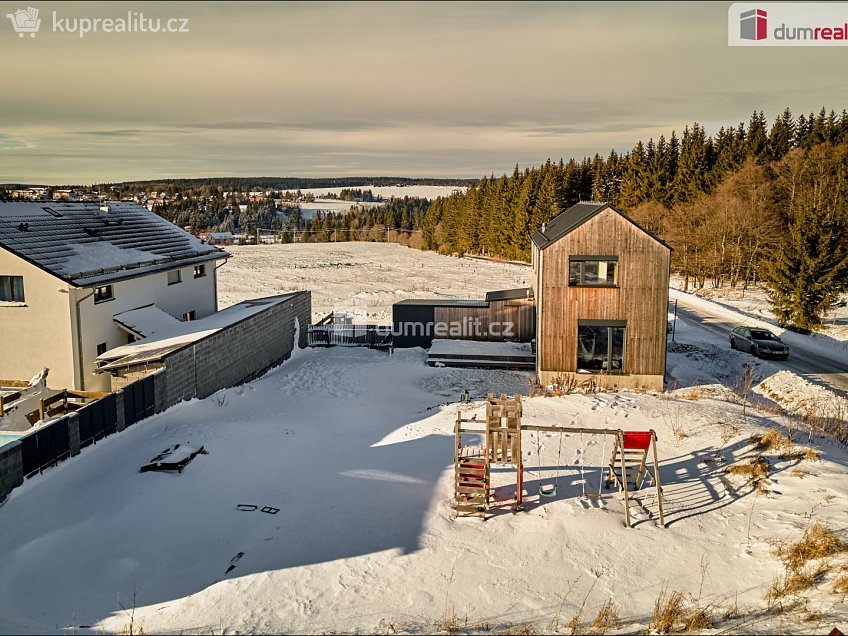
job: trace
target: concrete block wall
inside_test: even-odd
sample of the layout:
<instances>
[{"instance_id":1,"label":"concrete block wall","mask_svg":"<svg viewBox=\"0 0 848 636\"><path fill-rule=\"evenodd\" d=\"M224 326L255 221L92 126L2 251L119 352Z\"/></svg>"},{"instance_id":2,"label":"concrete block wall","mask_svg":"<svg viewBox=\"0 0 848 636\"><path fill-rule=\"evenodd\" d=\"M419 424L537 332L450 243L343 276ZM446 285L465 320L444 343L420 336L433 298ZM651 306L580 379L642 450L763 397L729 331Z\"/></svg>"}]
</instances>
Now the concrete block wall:
<instances>
[{"instance_id":1,"label":"concrete block wall","mask_svg":"<svg viewBox=\"0 0 848 636\"><path fill-rule=\"evenodd\" d=\"M306 348L308 341L307 327L311 319L311 292L295 292L291 298L217 332L166 357L164 373L156 381L157 411L187 399L208 397L220 389L248 382L289 358L295 346ZM298 342L295 343L295 329L299 329Z\"/></svg>"},{"instance_id":2,"label":"concrete block wall","mask_svg":"<svg viewBox=\"0 0 848 636\"><path fill-rule=\"evenodd\" d=\"M2 451L0 451L0 502L4 501L10 492L16 487L23 483L23 462L20 442L15 441L3 446Z\"/></svg>"}]
</instances>

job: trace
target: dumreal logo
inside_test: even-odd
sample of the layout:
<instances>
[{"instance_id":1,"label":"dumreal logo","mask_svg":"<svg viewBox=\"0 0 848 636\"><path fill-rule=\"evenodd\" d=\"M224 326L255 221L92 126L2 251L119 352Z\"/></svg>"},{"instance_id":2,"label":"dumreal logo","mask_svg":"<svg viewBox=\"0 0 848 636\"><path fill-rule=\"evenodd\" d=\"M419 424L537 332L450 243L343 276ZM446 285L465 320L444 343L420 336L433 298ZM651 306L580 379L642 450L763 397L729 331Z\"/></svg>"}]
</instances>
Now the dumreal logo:
<instances>
[{"instance_id":1,"label":"dumreal logo","mask_svg":"<svg viewBox=\"0 0 848 636\"><path fill-rule=\"evenodd\" d=\"M845 46L848 42L848 2L814 3L802 3L792 2L770 3L733 3L728 10L728 45L733 46Z\"/></svg>"},{"instance_id":2,"label":"dumreal logo","mask_svg":"<svg viewBox=\"0 0 848 636\"><path fill-rule=\"evenodd\" d=\"M189 33L188 18L165 18L145 16L143 12L127 11L126 16L114 17L62 17L55 11L52 11L52 33L73 34L82 38L91 33ZM32 39L39 31L41 24L38 8L29 7L6 15L11 21L14 30L21 39L28 33Z\"/></svg>"},{"instance_id":3,"label":"dumreal logo","mask_svg":"<svg viewBox=\"0 0 848 636\"><path fill-rule=\"evenodd\" d=\"M740 18L740 38L748 40L764 40L767 36L767 12L761 9L753 9L741 13Z\"/></svg>"},{"instance_id":4,"label":"dumreal logo","mask_svg":"<svg viewBox=\"0 0 848 636\"><path fill-rule=\"evenodd\" d=\"M20 38L24 38L25 34L29 34L31 38L34 38L40 29L41 21L38 17L39 10L35 8L29 7L26 9L18 9L15 13L7 14L6 17L10 19L14 30Z\"/></svg>"}]
</instances>

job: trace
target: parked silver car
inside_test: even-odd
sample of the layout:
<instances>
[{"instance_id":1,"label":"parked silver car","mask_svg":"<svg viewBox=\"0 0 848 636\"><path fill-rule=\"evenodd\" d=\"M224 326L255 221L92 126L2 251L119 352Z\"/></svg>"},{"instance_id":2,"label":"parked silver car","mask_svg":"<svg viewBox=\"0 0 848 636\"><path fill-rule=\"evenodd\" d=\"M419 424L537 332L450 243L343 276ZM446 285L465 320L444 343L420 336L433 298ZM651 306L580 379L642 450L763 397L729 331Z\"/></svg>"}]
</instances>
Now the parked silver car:
<instances>
[{"instance_id":1,"label":"parked silver car","mask_svg":"<svg viewBox=\"0 0 848 636\"><path fill-rule=\"evenodd\" d=\"M732 349L749 352L756 357L770 357L785 360L789 355L789 347L776 335L765 329L740 326L732 330L730 336L730 345Z\"/></svg>"}]
</instances>

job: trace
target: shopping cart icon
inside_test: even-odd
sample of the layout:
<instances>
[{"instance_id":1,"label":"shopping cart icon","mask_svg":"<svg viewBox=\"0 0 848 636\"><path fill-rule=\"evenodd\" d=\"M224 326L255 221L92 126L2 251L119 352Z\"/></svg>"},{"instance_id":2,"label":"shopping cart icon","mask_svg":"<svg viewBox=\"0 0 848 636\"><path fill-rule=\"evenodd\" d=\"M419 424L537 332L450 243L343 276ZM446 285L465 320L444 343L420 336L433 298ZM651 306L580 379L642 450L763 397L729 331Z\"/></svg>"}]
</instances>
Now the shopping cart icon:
<instances>
[{"instance_id":1,"label":"shopping cart icon","mask_svg":"<svg viewBox=\"0 0 848 636\"><path fill-rule=\"evenodd\" d=\"M30 7L26 9L18 9L15 13L6 15L11 21L14 29L20 38L24 38L24 34L29 33L31 38L35 37L40 28L41 21L38 17L39 10L35 8Z\"/></svg>"}]
</instances>

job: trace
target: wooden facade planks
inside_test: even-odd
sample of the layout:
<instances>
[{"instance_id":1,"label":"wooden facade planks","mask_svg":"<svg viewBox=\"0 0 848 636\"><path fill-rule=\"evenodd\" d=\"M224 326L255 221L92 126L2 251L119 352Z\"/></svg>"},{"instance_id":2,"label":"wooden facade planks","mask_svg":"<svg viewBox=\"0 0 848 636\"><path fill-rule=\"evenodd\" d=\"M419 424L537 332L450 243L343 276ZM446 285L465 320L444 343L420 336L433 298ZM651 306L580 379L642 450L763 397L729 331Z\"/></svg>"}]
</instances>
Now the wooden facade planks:
<instances>
[{"instance_id":1,"label":"wooden facade planks","mask_svg":"<svg viewBox=\"0 0 848 636\"><path fill-rule=\"evenodd\" d=\"M460 335L450 335L445 337L485 341L505 341L528 342L535 337L535 303L533 299L514 299L510 300L489 301L489 307L470 307L454 306L436 307L434 316L436 324L448 325L448 330L453 325L465 326L468 331ZM504 333L507 324L513 325L510 332Z\"/></svg>"},{"instance_id":2,"label":"wooden facade planks","mask_svg":"<svg viewBox=\"0 0 848 636\"><path fill-rule=\"evenodd\" d=\"M671 250L612 209L607 208L545 248L541 256L541 274L537 279L537 299L540 303L537 342L538 370L542 372L575 372L577 367L577 320L627 321L624 363L624 375L663 376L665 371L668 283ZM568 287L569 256L618 256L618 287ZM540 256L534 253L534 264Z\"/></svg>"}]
</instances>

